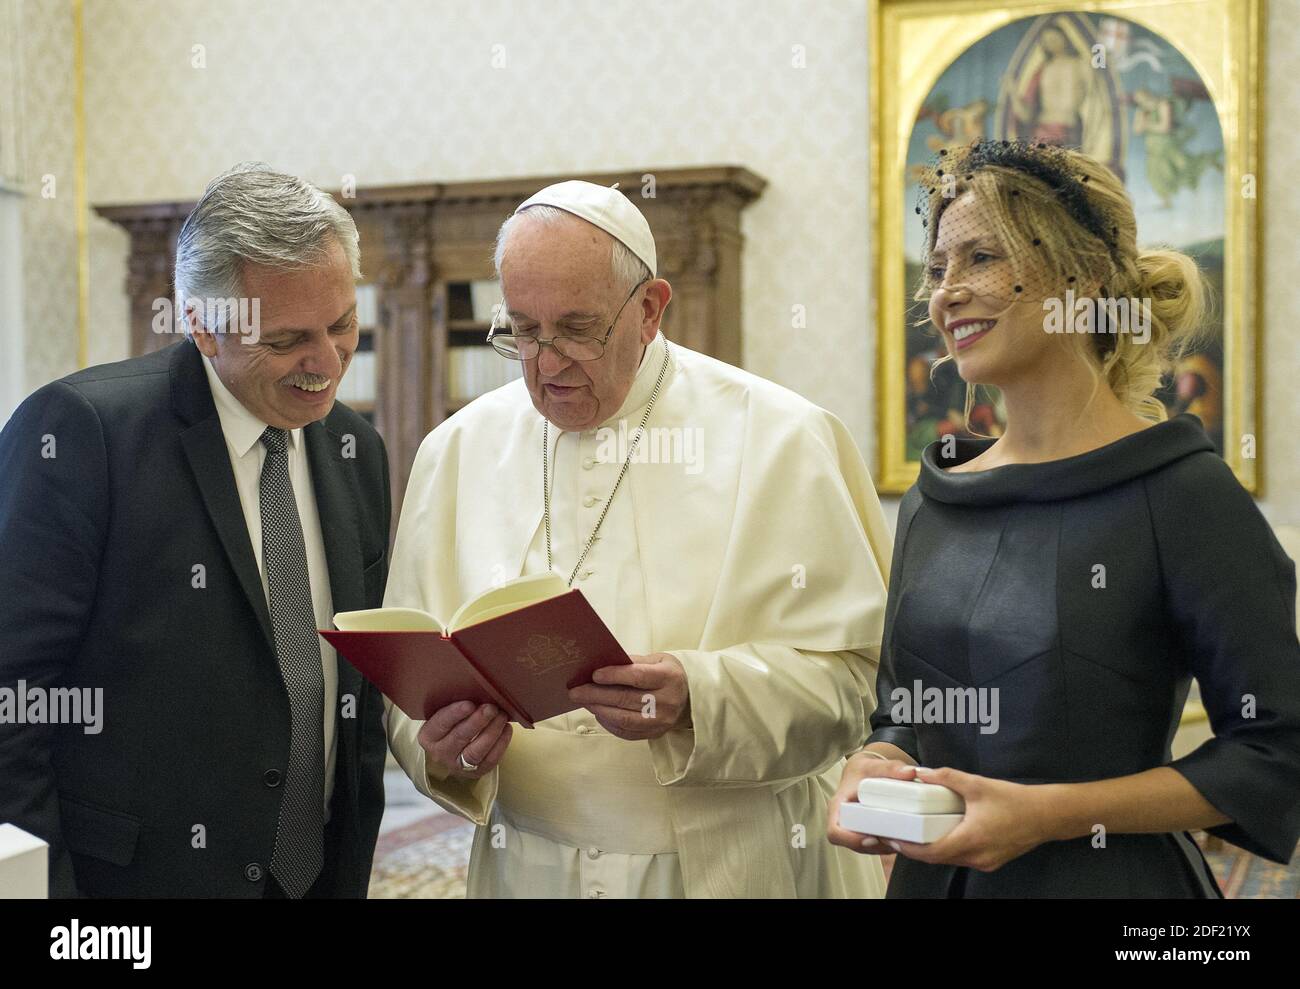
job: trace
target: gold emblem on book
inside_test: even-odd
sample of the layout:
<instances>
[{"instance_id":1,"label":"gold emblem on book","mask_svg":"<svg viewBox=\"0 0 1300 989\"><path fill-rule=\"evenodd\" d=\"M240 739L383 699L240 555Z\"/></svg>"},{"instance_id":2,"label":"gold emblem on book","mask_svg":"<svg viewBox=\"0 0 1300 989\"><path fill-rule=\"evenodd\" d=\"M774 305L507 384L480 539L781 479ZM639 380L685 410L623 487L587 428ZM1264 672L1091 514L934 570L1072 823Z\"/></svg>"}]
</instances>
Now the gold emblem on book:
<instances>
[{"instance_id":1,"label":"gold emblem on book","mask_svg":"<svg viewBox=\"0 0 1300 989\"><path fill-rule=\"evenodd\" d=\"M577 648L576 640L571 640L552 635L532 634L527 639L526 650L516 656L516 663L527 668L535 675L542 675L561 667L579 662L582 658Z\"/></svg>"}]
</instances>

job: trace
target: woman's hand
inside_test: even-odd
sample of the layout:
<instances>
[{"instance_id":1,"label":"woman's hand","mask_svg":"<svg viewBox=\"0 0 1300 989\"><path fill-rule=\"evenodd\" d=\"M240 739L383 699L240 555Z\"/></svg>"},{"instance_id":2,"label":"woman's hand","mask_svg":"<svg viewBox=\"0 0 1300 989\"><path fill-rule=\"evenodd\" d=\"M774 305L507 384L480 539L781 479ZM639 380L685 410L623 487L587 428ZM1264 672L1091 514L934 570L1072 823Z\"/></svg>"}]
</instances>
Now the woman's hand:
<instances>
[{"instance_id":1,"label":"woman's hand","mask_svg":"<svg viewBox=\"0 0 1300 989\"><path fill-rule=\"evenodd\" d=\"M870 777L883 777L904 780L915 779L916 767L900 760L881 758L861 752L852 756L847 760L840 784L829 804L827 820L827 838L832 843L864 854L892 854L893 850L885 845L886 840L841 828L839 822L839 807L846 802L858 802L858 784L862 779Z\"/></svg>"},{"instance_id":2,"label":"woman's hand","mask_svg":"<svg viewBox=\"0 0 1300 989\"><path fill-rule=\"evenodd\" d=\"M948 768L935 769L915 768L915 779L945 786L962 796L966 802L963 820L948 834L932 843L922 844L886 839L889 848L908 858L922 862L970 867L988 873L1051 839L1052 813L1045 799L1046 787L1012 783L966 773Z\"/></svg>"}]
</instances>

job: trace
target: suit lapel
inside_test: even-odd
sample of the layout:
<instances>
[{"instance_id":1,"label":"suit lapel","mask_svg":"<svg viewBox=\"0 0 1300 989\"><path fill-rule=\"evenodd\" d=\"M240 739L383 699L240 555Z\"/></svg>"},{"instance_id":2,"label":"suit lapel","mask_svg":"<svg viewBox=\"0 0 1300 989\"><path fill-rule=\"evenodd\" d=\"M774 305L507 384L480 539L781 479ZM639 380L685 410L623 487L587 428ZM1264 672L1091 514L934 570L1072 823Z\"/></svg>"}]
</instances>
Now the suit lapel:
<instances>
[{"instance_id":1,"label":"suit lapel","mask_svg":"<svg viewBox=\"0 0 1300 989\"><path fill-rule=\"evenodd\" d=\"M343 438L332 431L324 421L307 425L303 431L317 504L334 608L336 612L365 608L362 550L360 544L359 509L360 495L356 488L356 480L343 457Z\"/></svg>"},{"instance_id":2,"label":"suit lapel","mask_svg":"<svg viewBox=\"0 0 1300 989\"><path fill-rule=\"evenodd\" d=\"M328 427L327 420L310 424L303 430L316 500L330 583L333 612L366 608L359 520L360 495L354 473L343 457L343 438ZM358 740L356 726L362 713L359 709L363 683L360 673L340 655L336 655L339 700L350 694L354 699L353 718L343 719L336 713L341 752L339 767L347 767L347 776L335 776L341 782L346 779L350 794L354 799L359 781L360 764L357 748Z\"/></svg>"},{"instance_id":3,"label":"suit lapel","mask_svg":"<svg viewBox=\"0 0 1300 989\"><path fill-rule=\"evenodd\" d=\"M191 341L187 340L175 346L170 370L174 410L188 426L180 435L181 445L198 485L201 497L240 585L258 621L265 639L274 655L274 639L265 593L249 536L220 422L198 351Z\"/></svg>"}]
</instances>

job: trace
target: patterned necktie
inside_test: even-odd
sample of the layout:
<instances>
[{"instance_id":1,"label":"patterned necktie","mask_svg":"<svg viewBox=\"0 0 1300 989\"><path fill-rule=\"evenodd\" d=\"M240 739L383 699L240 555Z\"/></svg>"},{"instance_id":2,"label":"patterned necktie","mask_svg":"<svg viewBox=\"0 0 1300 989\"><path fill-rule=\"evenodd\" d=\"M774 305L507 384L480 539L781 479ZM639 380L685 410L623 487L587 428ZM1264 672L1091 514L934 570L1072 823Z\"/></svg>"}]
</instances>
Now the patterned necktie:
<instances>
[{"instance_id":1,"label":"patterned necktie","mask_svg":"<svg viewBox=\"0 0 1300 989\"><path fill-rule=\"evenodd\" d=\"M316 628L303 533L288 468L286 431L269 426L260 438L267 451L260 478L262 542L276 652L291 711L291 741L289 763L285 773L271 871L289 898L301 898L319 875L323 861L324 776L323 721L324 690L321 652Z\"/></svg>"}]
</instances>

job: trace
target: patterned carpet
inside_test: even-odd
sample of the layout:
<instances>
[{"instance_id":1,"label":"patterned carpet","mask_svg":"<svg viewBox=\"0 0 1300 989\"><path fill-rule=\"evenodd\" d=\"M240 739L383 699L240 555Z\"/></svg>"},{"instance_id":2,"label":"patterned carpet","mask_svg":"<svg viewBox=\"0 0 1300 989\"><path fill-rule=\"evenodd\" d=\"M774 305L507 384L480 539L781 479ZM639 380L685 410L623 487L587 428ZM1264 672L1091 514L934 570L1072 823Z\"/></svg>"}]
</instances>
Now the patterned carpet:
<instances>
[{"instance_id":1,"label":"patterned carpet","mask_svg":"<svg viewBox=\"0 0 1300 989\"><path fill-rule=\"evenodd\" d=\"M465 898L465 878L474 831L473 825L463 819L447 813L437 813L380 836L376 848L369 894L370 898Z\"/></svg>"},{"instance_id":2,"label":"patterned carpet","mask_svg":"<svg viewBox=\"0 0 1300 989\"><path fill-rule=\"evenodd\" d=\"M1211 839L1208 850L1205 835L1198 833L1194 836L1202 849L1226 898L1234 899L1281 898L1300 898L1300 855L1293 858L1289 866L1282 866L1257 857L1219 840Z\"/></svg>"},{"instance_id":3,"label":"patterned carpet","mask_svg":"<svg viewBox=\"0 0 1300 989\"><path fill-rule=\"evenodd\" d=\"M370 890L371 898L463 898L465 894L465 876L473 835L473 825L450 814L438 813L382 835L377 846ZM1205 835L1196 834L1226 898L1300 898L1300 855L1286 867L1270 863L1223 842L1213 842L1207 851ZM885 860L886 873L892 864L891 856Z\"/></svg>"}]
</instances>

